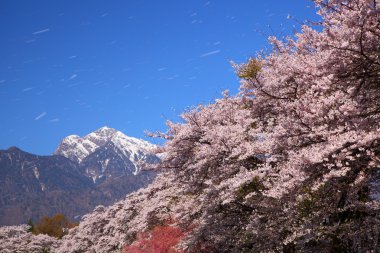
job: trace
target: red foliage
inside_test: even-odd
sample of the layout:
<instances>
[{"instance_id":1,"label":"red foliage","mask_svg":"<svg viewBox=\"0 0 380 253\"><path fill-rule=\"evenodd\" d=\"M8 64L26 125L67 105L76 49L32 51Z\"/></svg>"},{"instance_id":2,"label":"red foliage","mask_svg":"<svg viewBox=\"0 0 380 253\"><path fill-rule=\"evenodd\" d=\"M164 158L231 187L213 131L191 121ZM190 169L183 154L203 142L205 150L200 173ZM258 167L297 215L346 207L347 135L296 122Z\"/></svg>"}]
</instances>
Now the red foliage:
<instances>
[{"instance_id":1,"label":"red foliage","mask_svg":"<svg viewBox=\"0 0 380 253\"><path fill-rule=\"evenodd\" d=\"M124 253L180 253L185 251L180 251L175 249L175 247L183 237L187 233L181 229L181 228L169 225L164 226L159 226L155 227L152 231L142 233L138 235L138 239L135 243L124 248Z\"/></svg>"}]
</instances>

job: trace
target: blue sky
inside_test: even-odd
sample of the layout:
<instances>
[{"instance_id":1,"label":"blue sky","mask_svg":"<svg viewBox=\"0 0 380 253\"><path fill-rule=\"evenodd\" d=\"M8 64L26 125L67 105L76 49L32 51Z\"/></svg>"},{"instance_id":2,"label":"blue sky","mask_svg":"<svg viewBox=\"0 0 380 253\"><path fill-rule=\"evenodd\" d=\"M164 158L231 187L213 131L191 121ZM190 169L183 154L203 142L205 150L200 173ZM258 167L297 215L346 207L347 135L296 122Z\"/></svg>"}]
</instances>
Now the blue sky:
<instances>
[{"instance_id":1,"label":"blue sky","mask_svg":"<svg viewBox=\"0 0 380 253\"><path fill-rule=\"evenodd\" d=\"M299 29L299 21L317 19L312 2L305 0L268 0L264 1L242 0L190 0L164 0L160 1L134 0L113 1L97 0L36 0L32 1L10 0L0 0L0 121L0 149L17 146L29 152L44 155L52 153L63 137L72 134L84 135L105 125L118 129L131 136L147 139L143 131L165 130L165 120L178 121L178 115L185 110L200 103L211 103L223 90L228 89L233 93L238 92L239 81L228 61L243 62L260 50L268 48L267 36L272 35L278 36L291 34L293 29Z\"/></svg>"}]
</instances>

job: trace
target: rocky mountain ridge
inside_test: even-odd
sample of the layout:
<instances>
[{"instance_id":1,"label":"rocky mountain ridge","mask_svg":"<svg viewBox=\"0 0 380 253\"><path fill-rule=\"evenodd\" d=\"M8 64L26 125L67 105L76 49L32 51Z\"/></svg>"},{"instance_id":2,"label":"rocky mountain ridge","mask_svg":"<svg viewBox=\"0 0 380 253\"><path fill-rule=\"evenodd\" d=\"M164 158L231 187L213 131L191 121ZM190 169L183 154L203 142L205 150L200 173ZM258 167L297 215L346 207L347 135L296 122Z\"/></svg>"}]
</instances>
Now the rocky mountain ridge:
<instances>
[{"instance_id":1,"label":"rocky mountain ridge","mask_svg":"<svg viewBox=\"0 0 380 253\"><path fill-rule=\"evenodd\" d=\"M76 135L70 135L64 138L54 153L55 154L61 155L76 161L80 162L86 157L93 152L98 148L105 145L107 142L111 142L123 152L127 156L132 160L137 161L142 158L145 154L150 152L156 146L146 141L132 137L130 137L115 129L105 126L83 137Z\"/></svg>"},{"instance_id":2,"label":"rocky mountain ridge","mask_svg":"<svg viewBox=\"0 0 380 253\"><path fill-rule=\"evenodd\" d=\"M61 155L80 164L80 167L84 169L86 175L92 179L95 184L100 179L112 177L110 166L114 168L114 173L118 176L125 174L132 174L137 175L140 171L141 167L140 163L144 162L153 163L159 161L158 157L151 154L156 146L146 141L128 136L117 130L105 126L83 137L75 135L71 135L63 139L55 151L53 155Z\"/></svg>"},{"instance_id":3,"label":"rocky mountain ridge","mask_svg":"<svg viewBox=\"0 0 380 253\"><path fill-rule=\"evenodd\" d=\"M138 164L142 162L153 163L160 160L149 150L155 146L148 142L127 136L112 128L104 127L82 138L78 137L66 137L52 156L39 156L25 152L15 147L11 147L7 150L0 150L0 193L0 225L11 225L24 223L31 219L36 220L45 215L51 215L57 213L63 213L71 219L77 218L91 210L98 204L108 205L123 198L128 194L148 184L155 177L155 173L150 171L142 171ZM83 142L92 146L86 145L87 149L81 149ZM88 153L80 152L84 150Z\"/></svg>"}]
</instances>

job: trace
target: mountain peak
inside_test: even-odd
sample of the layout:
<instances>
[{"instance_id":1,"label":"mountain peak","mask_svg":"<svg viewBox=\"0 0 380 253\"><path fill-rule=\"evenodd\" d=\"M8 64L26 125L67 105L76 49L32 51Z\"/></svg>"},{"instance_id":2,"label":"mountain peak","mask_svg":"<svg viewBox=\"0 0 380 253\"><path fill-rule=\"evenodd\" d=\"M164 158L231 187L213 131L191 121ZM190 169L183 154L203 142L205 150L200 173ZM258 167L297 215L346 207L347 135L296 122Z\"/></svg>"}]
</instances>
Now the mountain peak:
<instances>
[{"instance_id":1,"label":"mountain peak","mask_svg":"<svg viewBox=\"0 0 380 253\"><path fill-rule=\"evenodd\" d=\"M100 128L96 131L100 131L99 130L101 131L114 130L116 129L106 126L104 126Z\"/></svg>"},{"instance_id":2,"label":"mountain peak","mask_svg":"<svg viewBox=\"0 0 380 253\"><path fill-rule=\"evenodd\" d=\"M119 131L113 128L111 128L107 126L104 126L100 128L93 132L100 132L98 133L103 132L111 132L113 133Z\"/></svg>"},{"instance_id":3,"label":"mountain peak","mask_svg":"<svg viewBox=\"0 0 380 253\"><path fill-rule=\"evenodd\" d=\"M15 153L25 153L25 151L24 151L19 148L15 146L11 146L13 147L9 147L7 150L8 152Z\"/></svg>"},{"instance_id":4,"label":"mountain peak","mask_svg":"<svg viewBox=\"0 0 380 253\"><path fill-rule=\"evenodd\" d=\"M80 136L76 135L70 135L65 138L68 139L76 140L80 138Z\"/></svg>"},{"instance_id":5,"label":"mountain peak","mask_svg":"<svg viewBox=\"0 0 380 253\"><path fill-rule=\"evenodd\" d=\"M15 146L12 146L8 148L7 151L14 152L23 152L21 149Z\"/></svg>"},{"instance_id":6,"label":"mountain peak","mask_svg":"<svg viewBox=\"0 0 380 253\"><path fill-rule=\"evenodd\" d=\"M156 146L146 141L128 136L121 132L113 128L106 126L104 126L82 137L75 135L71 135L63 139L61 143L53 154L61 155L80 163L85 158L91 154L97 149L104 146L111 141L117 148L121 150L126 157L130 158L131 161L137 161L142 158L142 157L152 153L152 149Z\"/></svg>"},{"instance_id":7,"label":"mountain peak","mask_svg":"<svg viewBox=\"0 0 380 253\"><path fill-rule=\"evenodd\" d=\"M119 132L118 130L105 126L104 126L89 134L84 137L85 138L87 138L96 143L99 145L104 145L105 142L109 141L113 138L115 134ZM101 142L102 143L97 143L97 142Z\"/></svg>"}]
</instances>

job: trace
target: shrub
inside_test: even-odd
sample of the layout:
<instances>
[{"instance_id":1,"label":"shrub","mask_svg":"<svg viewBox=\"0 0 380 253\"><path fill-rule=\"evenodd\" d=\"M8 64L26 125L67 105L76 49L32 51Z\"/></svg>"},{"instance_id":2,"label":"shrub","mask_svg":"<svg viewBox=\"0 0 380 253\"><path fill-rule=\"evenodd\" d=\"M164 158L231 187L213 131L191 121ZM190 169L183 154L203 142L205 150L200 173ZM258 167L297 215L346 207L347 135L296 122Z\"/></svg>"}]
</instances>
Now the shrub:
<instances>
[{"instance_id":1,"label":"shrub","mask_svg":"<svg viewBox=\"0 0 380 253\"><path fill-rule=\"evenodd\" d=\"M152 231L148 232L143 232L138 235L136 242L131 245L129 245L124 248L124 253L177 253L184 252L175 248L187 232L178 227L170 225L164 225L162 226L156 226Z\"/></svg>"},{"instance_id":2,"label":"shrub","mask_svg":"<svg viewBox=\"0 0 380 253\"><path fill-rule=\"evenodd\" d=\"M31 226L31 232L36 235L40 234L44 234L58 238L62 238L68 231L68 229L72 228L78 225L77 223L72 223L62 214L57 214L51 217L51 218L47 216L43 217L39 222Z\"/></svg>"}]
</instances>

